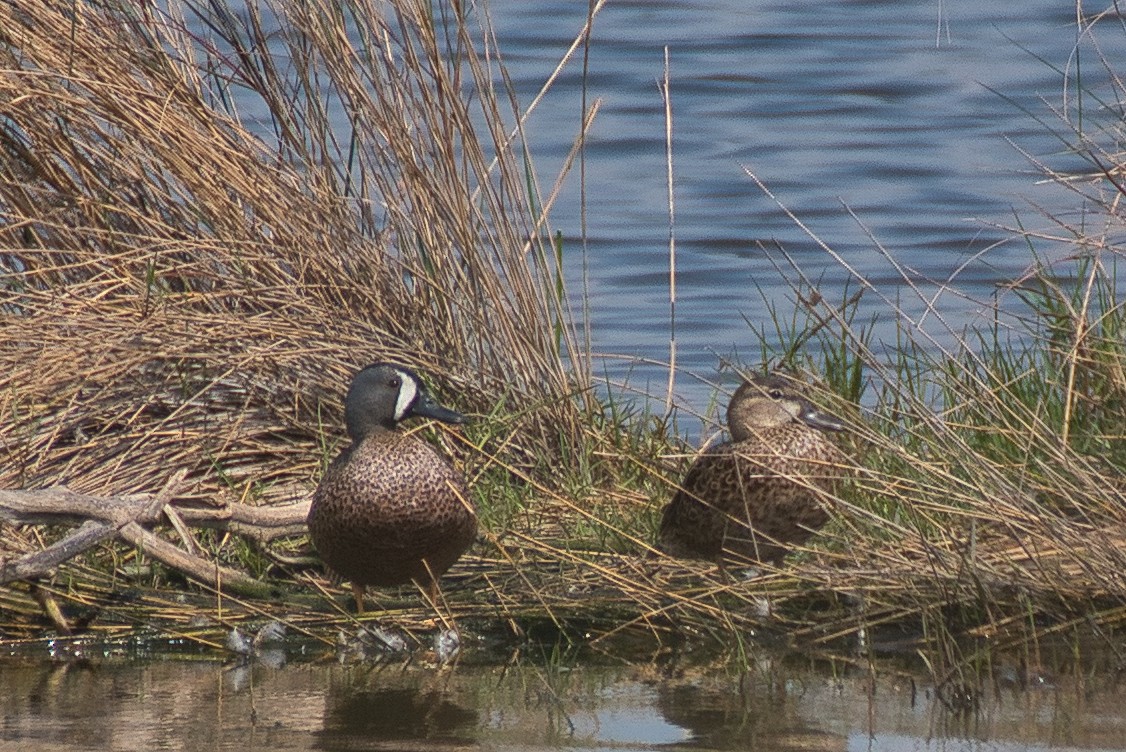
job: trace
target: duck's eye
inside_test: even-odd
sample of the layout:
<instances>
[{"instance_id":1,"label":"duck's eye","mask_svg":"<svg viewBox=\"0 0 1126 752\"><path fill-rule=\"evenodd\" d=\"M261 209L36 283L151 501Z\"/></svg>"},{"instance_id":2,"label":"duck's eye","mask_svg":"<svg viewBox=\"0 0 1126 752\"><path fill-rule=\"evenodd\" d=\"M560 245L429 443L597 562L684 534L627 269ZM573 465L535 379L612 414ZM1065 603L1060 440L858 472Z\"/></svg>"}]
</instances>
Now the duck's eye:
<instances>
[{"instance_id":1,"label":"duck's eye","mask_svg":"<svg viewBox=\"0 0 1126 752\"><path fill-rule=\"evenodd\" d=\"M782 391L778 389L771 389L768 393L772 399L780 399L784 396Z\"/></svg>"},{"instance_id":2,"label":"duck's eye","mask_svg":"<svg viewBox=\"0 0 1126 752\"><path fill-rule=\"evenodd\" d=\"M401 381L400 377L396 376L391 376L388 381L388 386L393 388L397 388L401 385Z\"/></svg>"}]
</instances>

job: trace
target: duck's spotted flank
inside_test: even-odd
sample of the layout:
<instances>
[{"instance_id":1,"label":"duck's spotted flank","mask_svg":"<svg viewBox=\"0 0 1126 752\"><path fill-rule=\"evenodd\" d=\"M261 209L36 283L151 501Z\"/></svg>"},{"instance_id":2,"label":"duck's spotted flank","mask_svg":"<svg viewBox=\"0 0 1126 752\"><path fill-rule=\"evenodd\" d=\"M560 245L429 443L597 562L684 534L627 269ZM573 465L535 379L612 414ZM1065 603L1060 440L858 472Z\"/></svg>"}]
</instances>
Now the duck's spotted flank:
<instances>
[{"instance_id":1,"label":"duck's spotted flank","mask_svg":"<svg viewBox=\"0 0 1126 752\"><path fill-rule=\"evenodd\" d=\"M707 450L696 459L670 503L664 509L657 546L672 556L716 560L731 559L745 563L773 563L781 559L792 546L801 544L826 522L825 496L832 492L848 466L844 454L826 437L826 431L842 431L846 427L838 418L817 409L791 380L779 375L755 376L740 386L728 406L727 421L732 440Z\"/></svg>"}]
</instances>

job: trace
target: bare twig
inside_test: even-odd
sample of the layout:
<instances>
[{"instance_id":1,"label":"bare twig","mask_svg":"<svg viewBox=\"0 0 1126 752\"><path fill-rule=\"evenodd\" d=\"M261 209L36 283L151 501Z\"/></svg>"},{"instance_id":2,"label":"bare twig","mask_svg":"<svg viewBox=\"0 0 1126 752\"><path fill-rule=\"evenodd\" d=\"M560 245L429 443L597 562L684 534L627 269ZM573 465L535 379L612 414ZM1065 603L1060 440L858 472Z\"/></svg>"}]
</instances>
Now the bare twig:
<instances>
[{"instance_id":1,"label":"bare twig","mask_svg":"<svg viewBox=\"0 0 1126 752\"><path fill-rule=\"evenodd\" d=\"M223 586L244 595L263 595L268 587L238 571L217 566L193 552L186 552L144 528L157 520L164 508L173 509L173 496L181 486L186 470L176 472L159 493L106 499L72 492L62 487L35 491L0 491L0 518L15 524L55 524L81 522L79 529L69 536L41 551L26 555L0 566L0 583L45 576L55 567L115 535L129 544L143 549L154 558L194 579L210 586L218 579ZM283 509L261 510L241 504L232 504L223 509L186 509L184 514L177 513L186 523L253 534L260 541L280 535L303 532L307 504L295 504Z\"/></svg>"},{"instance_id":2,"label":"bare twig","mask_svg":"<svg viewBox=\"0 0 1126 752\"><path fill-rule=\"evenodd\" d=\"M0 490L0 518L15 525L41 525L80 524L92 520L118 527L130 521L149 525L158 518L161 510L151 508L158 498L139 495L104 498L73 492L63 486L39 490ZM227 503L221 506L204 506L191 501L173 500L171 504L182 521L190 527L220 530L244 536L260 542L266 542L281 537L304 534L309 501L278 506L260 507L238 503Z\"/></svg>"}]
</instances>

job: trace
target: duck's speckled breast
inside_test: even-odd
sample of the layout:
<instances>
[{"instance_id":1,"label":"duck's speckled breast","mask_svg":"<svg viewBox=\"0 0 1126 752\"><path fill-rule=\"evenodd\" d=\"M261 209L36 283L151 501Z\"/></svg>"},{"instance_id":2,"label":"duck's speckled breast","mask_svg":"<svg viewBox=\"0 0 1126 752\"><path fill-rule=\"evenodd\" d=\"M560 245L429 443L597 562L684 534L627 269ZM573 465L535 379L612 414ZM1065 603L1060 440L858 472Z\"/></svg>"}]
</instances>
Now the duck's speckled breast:
<instances>
[{"instance_id":1,"label":"duck's speckled breast","mask_svg":"<svg viewBox=\"0 0 1126 752\"><path fill-rule=\"evenodd\" d=\"M330 465L315 494L308 520L310 536L328 567L351 581L368 585L398 584L426 576L427 565L436 578L453 564L475 538L477 522L463 477L427 443L410 435L381 430L345 452Z\"/></svg>"}]
</instances>

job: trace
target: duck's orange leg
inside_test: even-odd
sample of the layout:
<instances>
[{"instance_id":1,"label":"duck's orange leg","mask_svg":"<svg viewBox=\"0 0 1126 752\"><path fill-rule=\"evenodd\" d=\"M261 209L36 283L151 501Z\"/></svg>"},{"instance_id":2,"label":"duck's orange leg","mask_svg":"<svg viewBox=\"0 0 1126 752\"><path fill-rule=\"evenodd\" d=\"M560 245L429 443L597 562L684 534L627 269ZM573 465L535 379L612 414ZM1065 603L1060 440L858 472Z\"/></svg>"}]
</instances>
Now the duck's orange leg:
<instances>
[{"instance_id":1,"label":"duck's orange leg","mask_svg":"<svg viewBox=\"0 0 1126 752\"><path fill-rule=\"evenodd\" d=\"M364 585L353 582L351 586L356 608L357 615L364 613L364 601L365 587Z\"/></svg>"}]
</instances>

